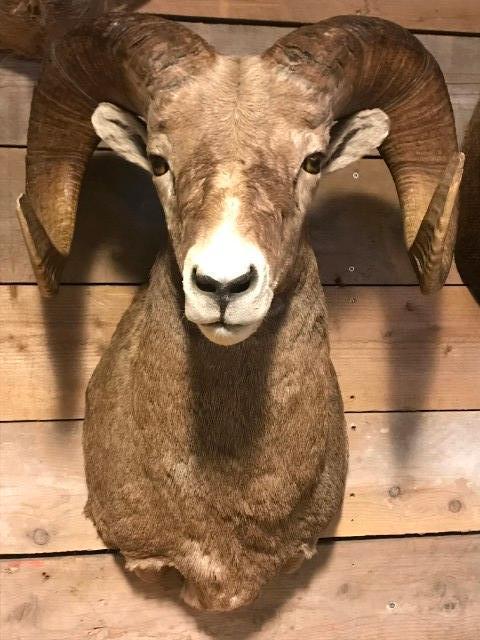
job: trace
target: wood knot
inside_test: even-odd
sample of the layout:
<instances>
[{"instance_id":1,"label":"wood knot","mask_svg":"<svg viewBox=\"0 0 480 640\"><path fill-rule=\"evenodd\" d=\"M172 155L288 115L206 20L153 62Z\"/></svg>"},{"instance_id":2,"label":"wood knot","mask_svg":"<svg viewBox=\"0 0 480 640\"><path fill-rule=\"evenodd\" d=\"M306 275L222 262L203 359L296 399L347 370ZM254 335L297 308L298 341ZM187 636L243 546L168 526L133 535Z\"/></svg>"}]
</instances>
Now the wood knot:
<instances>
[{"instance_id":1,"label":"wood knot","mask_svg":"<svg viewBox=\"0 0 480 640\"><path fill-rule=\"evenodd\" d=\"M44 545L48 543L50 539L50 537L48 533L45 529L39 528L38 528L33 531L32 538L35 544L40 545Z\"/></svg>"},{"instance_id":2,"label":"wood knot","mask_svg":"<svg viewBox=\"0 0 480 640\"><path fill-rule=\"evenodd\" d=\"M462 509L462 505L461 501L457 499L452 499L448 504L448 508L451 512L456 513L457 513Z\"/></svg>"},{"instance_id":3,"label":"wood knot","mask_svg":"<svg viewBox=\"0 0 480 640\"><path fill-rule=\"evenodd\" d=\"M388 493L390 497L395 498L399 497L401 494L401 488L398 486L393 486L389 488Z\"/></svg>"}]
</instances>

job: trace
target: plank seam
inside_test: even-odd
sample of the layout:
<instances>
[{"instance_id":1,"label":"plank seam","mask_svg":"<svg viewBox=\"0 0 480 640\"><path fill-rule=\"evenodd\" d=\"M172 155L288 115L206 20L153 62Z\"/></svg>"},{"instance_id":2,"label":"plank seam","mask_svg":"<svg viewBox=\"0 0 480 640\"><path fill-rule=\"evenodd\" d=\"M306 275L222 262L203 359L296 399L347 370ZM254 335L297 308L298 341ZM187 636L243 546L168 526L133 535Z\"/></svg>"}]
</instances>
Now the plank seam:
<instances>
[{"instance_id":1,"label":"plank seam","mask_svg":"<svg viewBox=\"0 0 480 640\"><path fill-rule=\"evenodd\" d=\"M349 536L329 537L321 538L317 541L317 545L322 545L340 542L380 540L400 539L409 538L433 538L453 536L475 536L480 534L480 530L462 531L448 531L421 533L389 534L358 536ZM0 554L0 560L58 557L97 555L119 555L119 551L115 549L101 548L103 549L57 551L32 553L20 553Z\"/></svg>"},{"instance_id":2,"label":"plank seam","mask_svg":"<svg viewBox=\"0 0 480 640\"><path fill-rule=\"evenodd\" d=\"M0 143L0 151L4 149L27 150L27 144L5 143ZM447 82L447 86L471 86L476 88L480 86L480 82L451 82ZM107 146L99 145L95 150L95 152L99 151L105 153L105 152L110 153L114 155L119 158L121 157L114 152L111 148ZM361 157L360 160L383 160L382 156L378 154L366 154ZM34 86L38 83L34 82ZM355 161L358 162L359 160Z\"/></svg>"},{"instance_id":3,"label":"plank seam","mask_svg":"<svg viewBox=\"0 0 480 640\"><path fill-rule=\"evenodd\" d=\"M158 15L165 19L180 22L192 23L215 24L240 25L253 26L281 27L288 28L288 27L295 28L310 24L314 24L319 21L313 22L283 21L233 18L206 16L191 16L168 14L159 13ZM411 33L415 35L461 36L464 37L480 37L480 32L476 31L463 31L447 30L425 29L406 29Z\"/></svg>"},{"instance_id":4,"label":"plank seam","mask_svg":"<svg viewBox=\"0 0 480 640\"><path fill-rule=\"evenodd\" d=\"M360 410L351 410L343 412L346 417L365 414L407 414L430 413L480 413L480 406L471 408L435 409L382 409ZM19 419L0 419L0 424L17 424L40 423L65 422L82 422L85 417L66 417L67 418Z\"/></svg>"},{"instance_id":5,"label":"plank seam","mask_svg":"<svg viewBox=\"0 0 480 640\"><path fill-rule=\"evenodd\" d=\"M339 289L352 288L363 288L372 287L393 288L418 287L418 283L407 283L403 284L395 283L357 283L342 284L332 283L322 283L322 287L335 287ZM121 286L140 286L149 282L148 279L144 281L116 282L75 282L66 281L59 283L63 286L80 287L112 286L110 287ZM11 286L38 287L37 283L25 281L6 281L0 280L0 286L10 287ZM445 283L442 287L448 287L467 288L463 283Z\"/></svg>"}]
</instances>

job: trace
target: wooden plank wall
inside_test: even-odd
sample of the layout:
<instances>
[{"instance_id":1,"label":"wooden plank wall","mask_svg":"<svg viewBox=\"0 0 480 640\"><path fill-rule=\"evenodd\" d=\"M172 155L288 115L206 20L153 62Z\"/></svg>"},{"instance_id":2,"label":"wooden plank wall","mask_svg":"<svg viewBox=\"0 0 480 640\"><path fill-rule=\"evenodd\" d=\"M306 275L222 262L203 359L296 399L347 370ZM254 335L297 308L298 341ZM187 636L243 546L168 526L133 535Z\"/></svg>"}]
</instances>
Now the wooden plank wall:
<instances>
[{"instance_id":1,"label":"wooden plank wall","mask_svg":"<svg viewBox=\"0 0 480 640\"><path fill-rule=\"evenodd\" d=\"M308 222L329 304L332 350L345 402L351 454L345 502L338 521L324 532L317 557L296 575L276 579L250 608L227 615L194 614L179 604L176 578L168 575L161 591L124 575L119 559L106 549L82 511L86 495L81 447L85 384L139 283L145 281L156 252L166 242L161 213L149 179L104 149L95 153L84 186L73 253L58 297L50 302L40 299L14 214L15 199L23 188L26 133L31 91L39 70L36 64L4 54L0 66L0 409L1 469L0 576L2 581L0 634L5 638L55 640L122 638L126 640L160 639L350 639L474 640L480 625L480 312L453 267L444 290L429 299L420 294L402 244L398 202L391 178L381 158L369 157L325 179ZM417 35L437 58L447 79L460 140L480 93L480 31L480 4L475 0L436 0L422 3L385 1L239 1L234 2L153 0L133 3L140 9L189 18L189 25L227 54L258 53L291 27L191 22L201 17L282 23L310 22L340 13L378 14L414 29L436 31Z\"/></svg>"},{"instance_id":2,"label":"wooden plank wall","mask_svg":"<svg viewBox=\"0 0 480 640\"><path fill-rule=\"evenodd\" d=\"M207 17L219 19L264 21L296 24L320 21L334 15L356 15L377 16L394 21L410 29L468 33L480 32L480 6L477 0L428 0L422 3L420 8L416 0L286 0L181 0L148 0L131 4L140 4L140 10L174 16Z\"/></svg>"}]
</instances>

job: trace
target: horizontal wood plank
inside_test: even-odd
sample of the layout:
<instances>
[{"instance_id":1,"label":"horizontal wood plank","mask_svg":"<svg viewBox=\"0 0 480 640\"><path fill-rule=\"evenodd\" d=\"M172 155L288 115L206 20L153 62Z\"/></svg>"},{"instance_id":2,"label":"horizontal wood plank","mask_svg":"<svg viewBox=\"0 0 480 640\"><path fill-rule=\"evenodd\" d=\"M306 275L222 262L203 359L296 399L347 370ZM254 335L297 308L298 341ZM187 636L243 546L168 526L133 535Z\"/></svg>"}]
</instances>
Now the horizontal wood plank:
<instances>
[{"instance_id":1,"label":"horizontal wood plank","mask_svg":"<svg viewBox=\"0 0 480 640\"><path fill-rule=\"evenodd\" d=\"M86 500L86 491L81 440L83 424L79 421L58 422L0 423L0 454L1 458L0 475L0 503L1 507L0 524L0 554L92 550L104 548L104 544L98 536L92 523L84 516L83 511Z\"/></svg>"},{"instance_id":2,"label":"horizontal wood plank","mask_svg":"<svg viewBox=\"0 0 480 640\"><path fill-rule=\"evenodd\" d=\"M431 297L425 297L414 287L332 287L327 289L332 352L347 410L363 411L378 410L480 409L480 392L476 382L480 375L480 344L478 337L480 310L464 287L449 287ZM135 288L124 286L65 286L54 300L41 300L36 286L0 286L0 359L4 371L0 392L0 420L26 420L83 418L86 384L120 317L131 301Z\"/></svg>"},{"instance_id":3,"label":"horizontal wood plank","mask_svg":"<svg viewBox=\"0 0 480 640\"><path fill-rule=\"evenodd\" d=\"M480 9L477 0L428 0L420 6L413 0L333 0L303 0L299 2L295 0L190 0L179 2L175 0L144 0L138 10L142 11L177 16L207 17L221 19L226 19L302 23L311 23L337 15L353 14L358 15L375 16L394 21L410 29L475 33L480 32Z\"/></svg>"},{"instance_id":4,"label":"horizontal wood plank","mask_svg":"<svg viewBox=\"0 0 480 640\"><path fill-rule=\"evenodd\" d=\"M418 37L437 59L446 78L453 103L459 137L461 140L473 108L476 97L480 96L480 37L420 35ZM39 63L16 59L12 54L2 54L0 58L0 145L25 145L31 96L34 84L38 76ZM244 55L260 53L277 39L289 32L290 28L264 26L184 23L214 45L222 53L230 55Z\"/></svg>"},{"instance_id":5,"label":"horizontal wood plank","mask_svg":"<svg viewBox=\"0 0 480 640\"><path fill-rule=\"evenodd\" d=\"M162 639L167 640L238 640L246 638L250 640L352 640L405 640L475 640L480 626L480 581L480 535L344 541L319 545L318 554L295 574L280 576L267 585L253 605L228 614L196 613L178 601L180 581L172 572L159 584L146 584L124 574L121 561L112 555L95 555L3 560L0 565L2 584L2 632L12 640L73 640L119 638L126 640Z\"/></svg>"},{"instance_id":6,"label":"horizontal wood plank","mask_svg":"<svg viewBox=\"0 0 480 640\"><path fill-rule=\"evenodd\" d=\"M361 160L343 170L324 177L310 214L310 237L318 258L322 281L326 284L416 284L416 278L405 250L398 199L393 181L386 166L381 159ZM91 162L83 188L73 249L63 277L63 282L98 283L136 283L146 281L156 253L167 241L158 199L150 179L143 171L107 152L98 152ZM0 149L0 282L35 283L34 277L15 213L15 201L24 186L24 149ZM462 283L454 266L446 282L453 285Z\"/></svg>"},{"instance_id":7,"label":"horizontal wood plank","mask_svg":"<svg viewBox=\"0 0 480 640\"><path fill-rule=\"evenodd\" d=\"M31 100L34 86L37 80L40 66L37 62L33 62L28 60L18 59L9 53L0 52L0 145L25 145L26 143Z\"/></svg>"},{"instance_id":8,"label":"horizontal wood plank","mask_svg":"<svg viewBox=\"0 0 480 640\"><path fill-rule=\"evenodd\" d=\"M339 521L324 532L323 536L364 536L475 530L480 525L480 412L456 412L346 414L350 447L350 461L343 509ZM0 423L1 460L0 473L1 485L0 554L26 554L39 552L93 550L105 548L92 524L82 513L86 498L81 441L81 421L56 422Z\"/></svg>"}]
</instances>

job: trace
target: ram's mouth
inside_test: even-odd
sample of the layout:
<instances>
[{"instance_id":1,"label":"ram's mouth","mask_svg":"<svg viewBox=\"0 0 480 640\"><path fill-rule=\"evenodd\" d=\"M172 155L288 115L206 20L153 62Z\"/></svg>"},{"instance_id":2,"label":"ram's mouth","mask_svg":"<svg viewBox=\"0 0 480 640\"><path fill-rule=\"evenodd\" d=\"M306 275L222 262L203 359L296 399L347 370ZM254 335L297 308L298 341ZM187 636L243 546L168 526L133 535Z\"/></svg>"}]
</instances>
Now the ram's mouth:
<instances>
[{"instance_id":1,"label":"ram's mouth","mask_svg":"<svg viewBox=\"0 0 480 640\"><path fill-rule=\"evenodd\" d=\"M202 324L201 326L205 327L214 328L224 328L228 330L234 330L241 327L247 326L249 325L243 324L236 324L228 323L223 320L219 321L216 321L209 323Z\"/></svg>"},{"instance_id":2,"label":"ram's mouth","mask_svg":"<svg viewBox=\"0 0 480 640\"><path fill-rule=\"evenodd\" d=\"M204 336L214 343L223 346L230 346L241 342L254 333L260 324L259 321L247 324L232 324L221 321L216 321L216 322L204 324L198 324L200 330Z\"/></svg>"}]
</instances>

